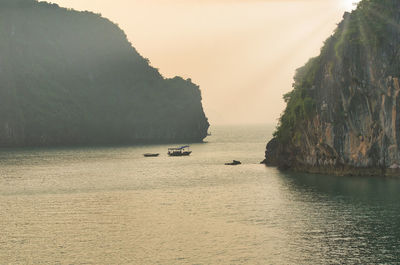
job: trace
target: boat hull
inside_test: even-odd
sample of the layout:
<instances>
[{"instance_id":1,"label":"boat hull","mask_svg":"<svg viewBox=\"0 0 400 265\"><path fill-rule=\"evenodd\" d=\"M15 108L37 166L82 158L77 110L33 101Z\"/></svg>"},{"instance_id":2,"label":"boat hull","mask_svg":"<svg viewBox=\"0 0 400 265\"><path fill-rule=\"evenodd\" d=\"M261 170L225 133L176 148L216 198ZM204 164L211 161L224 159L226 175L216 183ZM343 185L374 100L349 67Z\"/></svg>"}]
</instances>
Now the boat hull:
<instances>
[{"instance_id":1,"label":"boat hull","mask_svg":"<svg viewBox=\"0 0 400 265\"><path fill-rule=\"evenodd\" d=\"M241 161L233 160L233 162L229 163L225 163L225 165L233 166L237 165L241 165L243 163L239 162Z\"/></svg>"},{"instance_id":2,"label":"boat hull","mask_svg":"<svg viewBox=\"0 0 400 265\"><path fill-rule=\"evenodd\" d=\"M168 155L173 157L182 156L188 156L193 152L189 151L184 151L186 152L174 152L168 153Z\"/></svg>"},{"instance_id":3,"label":"boat hull","mask_svg":"<svg viewBox=\"0 0 400 265\"><path fill-rule=\"evenodd\" d=\"M147 157L157 157L160 155L158 154L145 154L142 156Z\"/></svg>"}]
</instances>

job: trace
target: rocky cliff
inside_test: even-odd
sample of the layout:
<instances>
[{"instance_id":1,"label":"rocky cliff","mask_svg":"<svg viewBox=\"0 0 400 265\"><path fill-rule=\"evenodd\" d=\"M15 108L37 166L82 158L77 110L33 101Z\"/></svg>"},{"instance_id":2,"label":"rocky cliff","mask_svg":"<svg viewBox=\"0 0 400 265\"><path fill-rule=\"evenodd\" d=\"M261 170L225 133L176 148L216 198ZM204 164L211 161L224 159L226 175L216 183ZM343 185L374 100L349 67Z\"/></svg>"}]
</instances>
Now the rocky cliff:
<instances>
[{"instance_id":1,"label":"rocky cliff","mask_svg":"<svg viewBox=\"0 0 400 265\"><path fill-rule=\"evenodd\" d=\"M338 174L377 175L399 175L400 153L400 0L362 0L355 11L346 14L334 33L325 43L319 56L310 60L305 66L297 70L294 80L293 91L284 96L287 106L281 118L273 139L267 145L265 164L301 171Z\"/></svg>"},{"instance_id":2,"label":"rocky cliff","mask_svg":"<svg viewBox=\"0 0 400 265\"><path fill-rule=\"evenodd\" d=\"M199 142L206 136L209 125L201 104L201 94L198 86L187 80L177 77L170 79L163 78L155 68L132 47L123 31L115 24L97 14L61 8L57 5L33 0L0 0L0 146L38 146L45 145L145 143L166 142Z\"/></svg>"}]
</instances>

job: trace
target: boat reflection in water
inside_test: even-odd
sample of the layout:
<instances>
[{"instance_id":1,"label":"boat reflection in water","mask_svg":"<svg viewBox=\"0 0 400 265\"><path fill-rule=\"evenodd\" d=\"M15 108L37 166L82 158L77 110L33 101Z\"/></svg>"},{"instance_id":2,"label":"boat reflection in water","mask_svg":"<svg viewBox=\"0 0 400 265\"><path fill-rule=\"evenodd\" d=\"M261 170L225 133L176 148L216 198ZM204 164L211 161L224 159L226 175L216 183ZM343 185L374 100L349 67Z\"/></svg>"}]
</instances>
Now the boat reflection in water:
<instances>
[{"instance_id":1,"label":"boat reflection in water","mask_svg":"<svg viewBox=\"0 0 400 265\"><path fill-rule=\"evenodd\" d=\"M181 146L183 147L175 148L168 148L168 155L171 156L188 156L193 152L188 150L190 146Z\"/></svg>"}]
</instances>

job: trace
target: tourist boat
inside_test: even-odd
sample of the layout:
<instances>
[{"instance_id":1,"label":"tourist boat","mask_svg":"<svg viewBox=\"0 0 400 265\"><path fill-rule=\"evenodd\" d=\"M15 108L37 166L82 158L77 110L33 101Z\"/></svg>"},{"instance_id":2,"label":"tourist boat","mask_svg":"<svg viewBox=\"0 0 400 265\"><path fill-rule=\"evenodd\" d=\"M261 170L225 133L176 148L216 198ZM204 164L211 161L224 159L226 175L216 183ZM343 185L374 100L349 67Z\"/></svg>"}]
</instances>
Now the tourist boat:
<instances>
[{"instance_id":1,"label":"tourist boat","mask_svg":"<svg viewBox=\"0 0 400 265\"><path fill-rule=\"evenodd\" d=\"M229 163L225 163L225 165L239 165L242 163L240 161L234 160L232 161L234 162Z\"/></svg>"},{"instance_id":2,"label":"tourist boat","mask_svg":"<svg viewBox=\"0 0 400 265\"><path fill-rule=\"evenodd\" d=\"M181 146L183 147L173 148L168 148L168 155L171 156L188 156L193 152L189 151L189 149L190 146Z\"/></svg>"},{"instance_id":3,"label":"tourist boat","mask_svg":"<svg viewBox=\"0 0 400 265\"><path fill-rule=\"evenodd\" d=\"M160 155L157 153L145 153L147 154L143 154L145 158L146 157L157 157Z\"/></svg>"}]
</instances>

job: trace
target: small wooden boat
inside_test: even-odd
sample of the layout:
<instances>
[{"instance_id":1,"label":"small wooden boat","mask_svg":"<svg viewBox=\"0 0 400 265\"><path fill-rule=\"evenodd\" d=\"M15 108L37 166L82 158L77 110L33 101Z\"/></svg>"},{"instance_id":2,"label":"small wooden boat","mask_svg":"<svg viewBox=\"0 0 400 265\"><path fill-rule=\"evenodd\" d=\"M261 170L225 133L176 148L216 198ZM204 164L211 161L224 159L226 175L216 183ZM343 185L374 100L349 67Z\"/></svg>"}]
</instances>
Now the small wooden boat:
<instances>
[{"instance_id":1,"label":"small wooden boat","mask_svg":"<svg viewBox=\"0 0 400 265\"><path fill-rule=\"evenodd\" d=\"M189 151L189 146L181 146L183 147L175 148L168 148L168 155L171 156L189 156L192 152L193 151Z\"/></svg>"},{"instance_id":2,"label":"small wooden boat","mask_svg":"<svg viewBox=\"0 0 400 265\"><path fill-rule=\"evenodd\" d=\"M157 153L145 153L147 154L143 154L145 158L146 157L157 157L160 155Z\"/></svg>"},{"instance_id":3,"label":"small wooden boat","mask_svg":"<svg viewBox=\"0 0 400 265\"><path fill-rule=\"evenodd\" d=\"M240 161L234 160L232 161L234 162L229 163L225 163L225 165L229 165L234 166L235 165L239 165L242 163Z\"/></svg>"}]
</instances>

